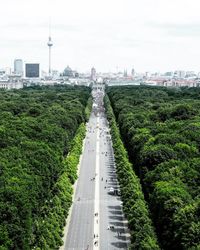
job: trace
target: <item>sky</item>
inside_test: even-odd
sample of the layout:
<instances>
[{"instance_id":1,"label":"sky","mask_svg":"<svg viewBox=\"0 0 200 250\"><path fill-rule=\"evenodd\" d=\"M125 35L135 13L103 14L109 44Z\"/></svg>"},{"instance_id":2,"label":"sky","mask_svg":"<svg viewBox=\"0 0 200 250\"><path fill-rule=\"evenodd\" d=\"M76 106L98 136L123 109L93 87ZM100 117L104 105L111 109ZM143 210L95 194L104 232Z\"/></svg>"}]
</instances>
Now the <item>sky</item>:
<instances>
[{"instance_id":1,"label":"sky","mask_svg":"<svg viewBox=\"0 0 200 250\"><path fill-rule=\"evenodd\" d=\"M52 48L52 68L61 71L68 65L73 69L83 72L89 71L94 66L98 72L106 72L110 71L115 72L126 69L130 72L133 67L138 72L161 72L179 70L189 70L200 71L200 0L70 0L1 0L0 17L0 68L7 67L13 67L14 58L20 58L28 62L39 62L43 70L48 70L48 49L47 44L49 33L49 20L51 20L51 35L54 44Z\"/></svg>"}]
</instances>

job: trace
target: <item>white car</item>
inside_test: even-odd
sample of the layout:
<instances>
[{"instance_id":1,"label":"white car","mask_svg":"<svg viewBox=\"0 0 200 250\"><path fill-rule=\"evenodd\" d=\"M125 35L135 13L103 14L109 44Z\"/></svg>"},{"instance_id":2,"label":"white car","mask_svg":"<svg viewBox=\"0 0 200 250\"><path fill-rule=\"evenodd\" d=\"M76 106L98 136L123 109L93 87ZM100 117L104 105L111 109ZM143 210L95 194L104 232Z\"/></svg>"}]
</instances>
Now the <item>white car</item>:
<instances>
[{"instance_id":1,"label":"white car","mask_svg":"<svg viewBox=\"0 0 200 250\"><path fill-rule=\"evenodd\" d=\"M114 189L115 188L111 187L108 192L110 194L114 194Z\"/></svg>"}]
</instances>

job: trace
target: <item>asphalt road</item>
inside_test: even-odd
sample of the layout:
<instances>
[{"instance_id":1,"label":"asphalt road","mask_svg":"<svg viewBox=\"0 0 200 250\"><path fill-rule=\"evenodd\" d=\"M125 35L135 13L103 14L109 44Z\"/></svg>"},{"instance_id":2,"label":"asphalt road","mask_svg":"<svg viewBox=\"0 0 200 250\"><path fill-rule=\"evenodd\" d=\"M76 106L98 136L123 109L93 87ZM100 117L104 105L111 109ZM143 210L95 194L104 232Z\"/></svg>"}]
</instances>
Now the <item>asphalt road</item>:
<instances>
[{"instance_id":1,"label":"asphalt road","mask_svg":"<svg viewBox=\"0 0 200 250\"><path fill-rule=\"evenodd\" d=\"M77 186L75 194L75 198L72 207L71 217L69 221L67 236L65 240L65 250L76 249L85 250L96 249L108 250L121 249L128 249L130 235L129 235L127 227L127 222L124 218L122 208L120 196L112 194L110 191L119 190L115 169L114 159L112 145L110 138L109 130L102 104L102 92L94 91L94 101L97 105L94 109L87 125L87 130L83 154L80 169L79 177L77 181Z\"/></svg>"}]
</instances>

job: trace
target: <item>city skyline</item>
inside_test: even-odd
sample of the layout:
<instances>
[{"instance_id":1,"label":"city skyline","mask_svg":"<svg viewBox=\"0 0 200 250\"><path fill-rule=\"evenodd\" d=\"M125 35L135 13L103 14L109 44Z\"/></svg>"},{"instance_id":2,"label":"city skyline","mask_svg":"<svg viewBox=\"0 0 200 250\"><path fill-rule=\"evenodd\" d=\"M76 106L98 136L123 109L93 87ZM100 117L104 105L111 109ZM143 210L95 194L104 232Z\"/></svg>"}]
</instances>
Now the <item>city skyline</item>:
<instances>
[{"instance_id":1,"label":"city skyline","mask_svg":"<svg viewBox=\"0 0 200 250\"><path fill-rule=\"evenodd\" d=\"M0 41L0 68L6 66L12 66L14 58L21 58L25 61L41 62L41 68L48 71L48 50L46 43L49 33L49 15L51 16L52 22L52 38L54 42L54 46L52 50L52 68L62 71L67 65L80 71L89 71L93 66L99 71L115 71L134 67L136 71L158 71L162 72L180 69L200 71L200 66L198 58L200 57L199 43L200 41L200 31L199 29L200 19L198 11L200 4L197 0L176 0L171 3L167 1L150 0L132 1L128 0L122 1L108 1L87 0L83 2L77 0L67 3L63 0L54 1L48 0L41 1L9 0L1 2L0 19L0 23L2 38Z\"/></svg>"}]
</instances>

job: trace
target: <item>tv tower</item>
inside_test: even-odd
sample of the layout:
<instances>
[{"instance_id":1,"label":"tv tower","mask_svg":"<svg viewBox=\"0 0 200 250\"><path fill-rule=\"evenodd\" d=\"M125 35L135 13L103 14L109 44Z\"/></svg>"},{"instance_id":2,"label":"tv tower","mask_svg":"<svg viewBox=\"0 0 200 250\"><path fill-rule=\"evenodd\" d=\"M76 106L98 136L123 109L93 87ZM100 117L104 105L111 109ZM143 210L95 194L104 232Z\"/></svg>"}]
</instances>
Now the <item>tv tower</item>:
<instances>
[{"instance_id":1,"label":"tv tower","mask_svg":"<svg viewBox=\"0 0 200 250\"><path fill-rule=\"evenodd\" d=\"M53 43L51 39L51 23L49 20L49 39L47 44L49 48L49 76L51 76L51 48L53 45Z\"/></svg>"}]
</instances>

